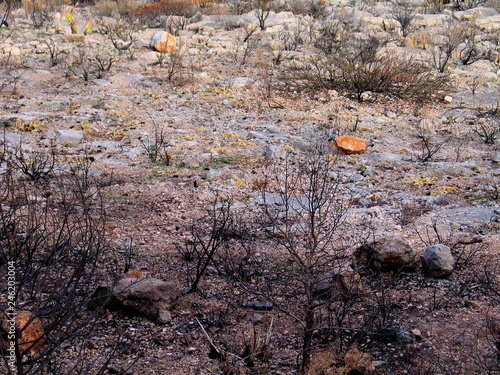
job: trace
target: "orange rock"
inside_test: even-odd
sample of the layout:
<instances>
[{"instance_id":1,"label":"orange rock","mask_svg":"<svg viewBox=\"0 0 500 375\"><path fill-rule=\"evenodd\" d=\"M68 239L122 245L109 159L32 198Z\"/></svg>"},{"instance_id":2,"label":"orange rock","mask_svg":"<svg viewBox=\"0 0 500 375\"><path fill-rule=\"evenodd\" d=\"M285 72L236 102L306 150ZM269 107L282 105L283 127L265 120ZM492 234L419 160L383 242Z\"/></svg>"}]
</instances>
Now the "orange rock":
<instances>
[{"instance_id":1,"label":"orange rock","mask_svg":"<svg viewBox=\"0 0 500 375\"><path fill-rule=\"evenodd\" d=\"M45 343L44 331L43 326L41 321L29 311L22 310L20 311L16 311L15 322L16 320L16 330L20 336L18 343L21 354L33 355L36 352L42 349ZM7 314L2 314L0 318L2 329L2 338L7 349L10 345L11 338L8 336L11 331Z\"/></svg>"},{"instance_id":2,"label":"orange rock","mask_svg":"<svg viewBox=\"0 0 500 375\"><path fill-rule=\"evenodd\" d=\"M167 32L158 32L153 35L151 43L154 48L155 49L159 52L170 53L172 52L176 45L176 40L175 36Z\"/></svg>"},{"instance_id":3,"label":"orange rock","mask_svg":"<svg viewBox=\"0 0 500 375\"><path fill-rule=\"evenodd\" d=\"M142 278L143 276L141 271L137 270L133 270L133 271L128 272L124 274L121 278L121 279L134 278Z\"/></svg>"},{"instance_id":4,"label":"orange rock","mask_svg":"<svg viewBox=\"0 0 500 375\"><path fill-rule=\"evenodd\" d=\"M364 140L355 137L349 136L340 136L334 139L336 146L340 149L340 153L343 154L364 153L366 150L366 144Z\"/></svg>"}]
</instances>

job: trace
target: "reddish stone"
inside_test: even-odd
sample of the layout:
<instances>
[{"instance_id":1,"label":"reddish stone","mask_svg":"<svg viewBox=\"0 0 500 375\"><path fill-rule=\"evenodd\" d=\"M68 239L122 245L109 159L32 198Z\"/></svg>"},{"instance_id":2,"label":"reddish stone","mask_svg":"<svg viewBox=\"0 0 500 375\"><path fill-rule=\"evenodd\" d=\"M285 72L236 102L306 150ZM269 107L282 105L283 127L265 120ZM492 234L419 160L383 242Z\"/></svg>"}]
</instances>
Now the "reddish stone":
<instances>
[{"instance_id":1,"label":"reddish stone","mask_svg":"<svg viewBox=\"0 0 500 375\"><path fill-rule=\"evenodd\" d=\"M356 153L358 154L366 152L366 144L364 140L355 137L349 136L340 136L334 139L336 145L340 150L340 154L352 154Z\"/></svg>"},{"instance_id":2,"label":"reddish stone","mask_svg":"<svg viewBox=\"0 0 500 375\"><path fill-rule=\"evenodd\" d=\"M29 311L21 310L16 312L15 319L15 326L16 330L20 335L18 343L20 352L30 356L41 350L45 343L44 329L40 320ZM10 332L9 317L2 313L0 320L3 332L2 333L4 344L11 343L8 339L7 333Z\"/></svg>"}]
</instances>

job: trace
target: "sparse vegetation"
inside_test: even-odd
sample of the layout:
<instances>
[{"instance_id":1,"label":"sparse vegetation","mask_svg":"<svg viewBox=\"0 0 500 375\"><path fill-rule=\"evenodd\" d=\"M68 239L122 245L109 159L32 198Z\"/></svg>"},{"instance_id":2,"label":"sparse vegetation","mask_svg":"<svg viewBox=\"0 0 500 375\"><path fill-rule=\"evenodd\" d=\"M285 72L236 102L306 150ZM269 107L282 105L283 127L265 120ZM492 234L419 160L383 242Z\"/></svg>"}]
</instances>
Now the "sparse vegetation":
<instances>
[{"instance_id":1,"label":"sparse vegetation","mask_svg":"<svg viewBox=\"0 0 500 375\"><path fill-rule=\"evenodd\" d=\"M0 0L0 58L0 323L6 323L3 311L9 307L8 262L16 262L16 312L30 323L19 322L14 334L15 364L0 363L1 374L128 374L135 363L134 373L189 374L432 374L496 374L498 366L500 192L498 138L498 38L493 10L484 8L459 11L475 4L428 0L424 3L361 1L342 6L320 0L264 1L109 1L65 3L46 13L39 27L18 1ZM158 285L158 293L141 292L140 308L160 303L159 310L145 311L122 303L123 292ZM443 245L447 269L431 270L428 246ZM0 357L6 357L8 326L0 324ZM168 47L157 43L154 27L171 32ZM72 18L64 19L63 9L70 10ZM129 285L120 293L119 284Z\"/></svg>"}]
</instances>

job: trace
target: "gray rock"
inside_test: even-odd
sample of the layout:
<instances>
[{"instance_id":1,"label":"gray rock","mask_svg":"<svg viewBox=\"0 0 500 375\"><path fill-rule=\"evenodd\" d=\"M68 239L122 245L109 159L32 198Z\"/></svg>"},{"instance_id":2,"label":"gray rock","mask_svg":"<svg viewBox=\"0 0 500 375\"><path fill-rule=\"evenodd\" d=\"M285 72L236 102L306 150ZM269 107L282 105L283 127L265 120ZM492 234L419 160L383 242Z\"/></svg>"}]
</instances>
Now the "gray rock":
<instances>
[{"instance_id":1,"label":"gray rock","mask_svg":"<svg viewBox=\"0 0 500 375\"><path fill-rule=\"evenodd\" d=\"M375 241L364 245L359 248L358 254L362 263L379 270L398 270L403 269L410 270L414 270L416 266L416 253L402 238L394 236L396 237L387 237L381 240Z\"/></svg>"},{"instance_id":2,"label":"gray rock","mask_svg":"<svg viewBox=\"0 0 500 375\"><path fill-rule=\"evenodd\" d=\"M491 161L495 163L500 163L500 152L497 152L492 156Z\"/></svg>"},{"instance_id":3,"label":"gray rock","mask_svg":"<svg viewBox=\"0 0 500 375\"><path fill-rule=\"evenodd\" d=\"M247 77L235 77L229 81L229 86L235 88L242 88L246 86L250 83L250 79Z\"/></svg>"},{"instance_id":4,"label":"gray rock","mask_svg":"<svg viewBox=\"0 0 500 375\"><path fill-rule=\"evenodd\" d=\"M0 133L0 141L8 144L15 145L20 145L22 142L22 138L23 138L21 134L13 133L9 133Z\"/></svg>"},{"instance_id":5,"label":"gray rock","mask_svg":"<svg viewBox=\"0 0 500 375\"><path fill-rule=\"evenodd\" d=\"M455 261L450 249L448 246L441 244L431 246L427 247L422 258L422 263L424 270L429 276L438 278L443 277L447 277L453 273Z\"/></svg>"},{"instance_id":6,"label":"gray rock","mask_svg":"<svg viewBox=\"0 0 500 375\"><path fill-rule=\"evenodd\" d=\"M399 154L395 154L390 152L386 152L382 153L375 152L370 154L368 158L371 162L376 163L393 163L398 162L403 160L403 155Z\"/></svg>"},{"instance_id":7,"label":"gray rock","mask_svg":"<svg viewBox=\"0 0 500 375\"><path fill-rule=\"evenodd\" d=\"M251 308L256 311L270 311L274 309L274 304L271 302L256 302L245 306Z\"/></svg>"},{"instance_id":8,"label":"gray rock","mask_svg":"<svg viewBox=\"0 0 500 375\"><path fill-rule=\"evenodd\" d=\"M70 143L74 145L79 144L83 138L83 132L75 130L67 129L69 130L64 129L60 130L50 130L45 133L45 136L50 139L55 140L59 143L66 144Z\"/></svg>"}]
</instances>

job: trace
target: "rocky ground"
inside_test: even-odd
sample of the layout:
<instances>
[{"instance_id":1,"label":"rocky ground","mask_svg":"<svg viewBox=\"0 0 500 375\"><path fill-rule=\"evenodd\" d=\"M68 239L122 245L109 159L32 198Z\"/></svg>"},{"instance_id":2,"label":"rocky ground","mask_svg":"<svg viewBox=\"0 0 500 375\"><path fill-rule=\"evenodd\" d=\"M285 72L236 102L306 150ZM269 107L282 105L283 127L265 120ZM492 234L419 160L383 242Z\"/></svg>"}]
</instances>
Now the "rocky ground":
<instances>
[{"instance_id":1,"label":"rocky ground","mask_svg":"<svg viewBox=\"0 0 500 375\"><path fill-rule=\"evenodd\" d=\"M383 285L390 301L390 314L397 327L390 341L366 339L361 350L372 355L375 373L498 373L498 367L491 365L495 350L489 322L499 318L499 243L500 151L495 136L500 132L498 42L500 15L493 7L458 11L446 6L440 14L417 13L410 36L402 38L387 3L331 4L325 14L349 13L348 21L365 32L390 36L391 48L414 49L419 59L430 58L429 49L410 46L416 39L437 34L450 20L475 22L482 33L496 33L497 45L484 43L484 57L469 65L462 65L455 54L447 70L452 78L449 85L423 101L369 92L359 101L343 90L321 90L314 94L284 95L274 87L274 80L293 61L307 61L313 48L306 43L287 53L282 65L273 65L273 58L284 51L275 37L298 22L312 23L314 19L287 12L271 12L265 30L256 30L255 48L247 52L248 24L259 24L254 12L241 15L218 14L198 16L183 30L177 30L177 47L171 55L150 49L149 40L157 28L136 28L133 49L114 53L112 68L98 79L84 61L75 67L75 48L86 48L86 61L93 61L95 51L109 47L110 35L95 32L74 36L60 13L43 29L33 29L22 10L15 11L0 47L4 57L0 70L0 118L5 130L2 139L11 146L21 145L28 152L47 152L53 147L59 158L90 154L94 161L90 169L95 177L113 181L102 189L108 218L107 235L112 246L122 253L131 246L133 267L144 275L172 282L181 290L188 286L186 273L191 269L175 248L189 236L192 223L205 215L214 199L214 191L232 198L237 211L253 213L262 207L259 183L272 165L281 163L286 154L299 155L309 152L319 142L327 142L331 136L350 135L366 140L367 148L363 154L339 155L334 169L352 204L346 220L366 229L368 220L376 238L400 236L420 258L428 245L439 242L431 228L435 222L442 239L475 243L461 248L472 257L457 263L450 277L436 279L423 274L421 266L415 271L396 274L382 272L360 274L364 283ZM208 336L234 354L240 354L254 324L264 336L272 320L269 360L253 367L237 366L223 373L291 374L295 372L301 327L282 308L256 312L255 299L243 294L210 267L198 293L183 295L171 311L171 321L163 325L141 317L128 317L117 311L104 313L95 345L105 345L108 324L121 326L125 348L110 365L109 373L116 373L132 361L137 361L130 373L161 374L214 374L224 370L220 360L209 358ZM311 375L347 372L345 353L332 357L334 341L316 347ZM86 20L94 16L93 7L79 8L76 14L81 30ZM154 144L162 145L156 161L148 157ZM426 159L425 141L434 152ZM365 297L376 305L379 295ZM365 312L361 310L352 315L354 321ZM205 335L195 317L209 330Z\"/></svg>"}]
</instances>

